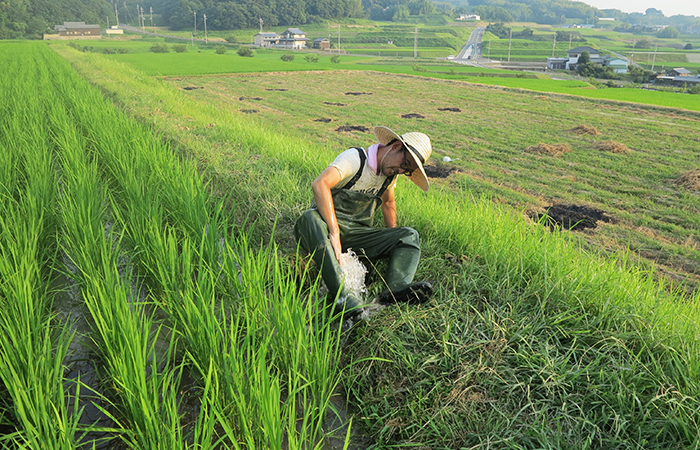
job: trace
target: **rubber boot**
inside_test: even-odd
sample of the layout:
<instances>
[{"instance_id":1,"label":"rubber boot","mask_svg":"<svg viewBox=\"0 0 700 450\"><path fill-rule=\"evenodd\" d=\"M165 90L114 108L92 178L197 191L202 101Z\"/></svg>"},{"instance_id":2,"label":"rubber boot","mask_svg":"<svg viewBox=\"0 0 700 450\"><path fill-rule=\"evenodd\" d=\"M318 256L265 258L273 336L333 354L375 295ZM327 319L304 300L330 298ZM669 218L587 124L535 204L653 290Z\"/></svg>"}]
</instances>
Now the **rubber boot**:
<instances>
[{"instance_id":1,"label":"rubber boot","mask_svg":"<svg viewBox=\"0 0 700 450\"><path fill-rule=\"evenodd\" d=\"M406 302L414 304L422 303L428 300L433 292L432 286L426 282L412 282L417 268L420 257L420 249L412 246L403 246L395 249L391 255L387 272L386 279L388 288L381 293L378 300L381 304L386 304Z\"/></svg>"}]
</instances>

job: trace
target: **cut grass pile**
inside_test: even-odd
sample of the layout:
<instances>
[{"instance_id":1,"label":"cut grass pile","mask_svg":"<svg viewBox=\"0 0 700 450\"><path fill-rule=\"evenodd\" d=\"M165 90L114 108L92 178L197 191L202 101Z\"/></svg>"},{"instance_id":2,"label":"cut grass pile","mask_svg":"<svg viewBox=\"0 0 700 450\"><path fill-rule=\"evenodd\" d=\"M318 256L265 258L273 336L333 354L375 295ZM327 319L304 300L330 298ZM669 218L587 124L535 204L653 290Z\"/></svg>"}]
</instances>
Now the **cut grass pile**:
<instances>
[{"instance_id":1,"label":"cut grass pile","mask_svg":"<svg viewBox=\"0 0 700 450\"><path fill-rule=\"evenodd\" d=\"M696 191L700 191L700 169L696 169L685 173L680 177L676 180L676 184L690 190Z\"/></svg>"},{"instance_id":2,"label":"cut grass pile","mask_svg":"<svg viewBox=\"0 0 700 450\"><path fill-rule=\"evenodd\" d=\"M554 157L559 156L564 153L572 151L568 144L549 144L539 143L539 144L527 147L524 151L531 153L542 154Z\"/></svg>"},{"instance_id":3,"label":"cut grass pile","mask_svg":"<svg viewBox=\"0 0 700 450\"><path fill-rule=\"evenodd\" d=\"M464 174L456 185L434 181L429 195L401 179L398 187L399 221L420 230L424 253L418 276L435 283L436 300L422 307L389 308L354 329L342 362L347 375L342 383L377 448L679 448L696 448L700 442L697 411L700 407L697 297L683 301L626 257L606 259L581 250L576 241L527 220L510 208L464 194L458 187L468 188ZM322 95L317 86L291 78L255 77L216 81L203 90L185 91L121 65L117 71L111 59L67 50L61 53L128 111L180 146L183 155L196 159L215 193L231 192L249 208L247 219L231 211L236 223L245 223L262 233L276 224L275 238L286 252L293 252L292 223L309 202L309 183L343 147L370 139L365 133L333 131L339 124L313 121L321 115L350 126L381 123L403 132L409 127L400 116L408 111L422 112L421 127L434 137L436 159L450 152L468 173L486 179L496 173L479 155L494 158L500 168L518 157L540 172L547 167L539 156L522 153L522 143L539 143L543 135L556 136L584 121L603 128L606 138L630 133L630 114L653 120L655 112L592 108L570 100L561 105L522 94L499 97L498 91L471 87L458 102L461 112L434 112L457 102L453 89L442 91L440 83L344 73L337 85L326 77ZM590 136L582 136L562 158L549 158L558 171L567 166L591 166L576 176L599 176L606 179L630 165L629 158L611 170L607 152L590 152ZM237 113L242 97L262 97L261 120ZM633 138L635 151L625 158L647 154L647 164L659 156L645 149L643 136ZM655 137L696 119L681 117L664 126L655 121ZM284 124L288 115L305 136L268 125ZM643 185L651 183L641 172L645 164L636 164L633 171ZM350 100L342 95L346 91L375 93ZM675 144L690 144L681 135L673 135ZM342 99L347 108L322 104ZM476 111L486 111L481 102L493 109L487 118ZM508 121L527 124L526 128L508 127ZM472 152L456 145L460 142L475 146ZM282 84L288 91L263 91ZM391 103L377 93L401 100ZM372 109L367 102L376 102L382 109ZM448 130L461 129L459 139ZM510 109L496 109L502 100Z\"/></svg>"},{"instance_id":4,"label":"cut grass pile","mask_svg":"<svg viewBox=\"0 0 700 450\"><path fill-rule=\"evenodd\" d=\"M631 150L624 144L614 141L604 141L595 144L594 148L598 150L614 153L625 153Z\"/></svg>"}]
</instances>

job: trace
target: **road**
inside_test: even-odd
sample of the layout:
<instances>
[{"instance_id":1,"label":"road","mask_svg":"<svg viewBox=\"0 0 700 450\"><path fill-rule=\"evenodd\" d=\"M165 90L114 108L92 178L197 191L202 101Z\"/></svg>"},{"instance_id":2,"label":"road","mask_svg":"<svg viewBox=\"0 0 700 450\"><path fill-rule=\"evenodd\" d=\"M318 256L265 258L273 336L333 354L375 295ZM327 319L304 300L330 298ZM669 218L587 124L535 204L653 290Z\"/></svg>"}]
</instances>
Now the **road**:
<instances>
[{"instance_id":1,"label":"road","mask_svg":"<svg viewBox=\"0 0 700 450\"><path fill-rule=\"evenodd\" d=\"M483 35L486 29L485 27L478 27L473 30L467 42L458 55L454 58L453 62L463 63L470 63L481 57L481 46Z\"/></svg>"}]
</instances>

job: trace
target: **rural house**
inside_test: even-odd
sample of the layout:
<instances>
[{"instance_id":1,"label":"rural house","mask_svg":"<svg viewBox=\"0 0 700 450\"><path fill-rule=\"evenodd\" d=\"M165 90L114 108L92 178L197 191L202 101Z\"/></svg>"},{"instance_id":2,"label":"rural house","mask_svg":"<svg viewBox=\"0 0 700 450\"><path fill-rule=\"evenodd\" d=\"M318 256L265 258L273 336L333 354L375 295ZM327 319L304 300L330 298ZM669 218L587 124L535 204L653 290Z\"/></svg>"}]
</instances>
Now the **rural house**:
<instances>
[{"instance_id":1,"label":"rural house","mask_svg":"<svg viewBox=\"0 0 700 450\"><path fill-rule=\"evenodd\" d=\"M297 49L306 48L306 43L309 39L306 38L306 34L301 30L297 28L289 28L283 32L279 40L278 46L286 48Z\"/></svg>"},{"instance_id":2,"label":"rural house","mask_svg":"<svg viewBox=\"0 0 700 450\"><path fill-rule=\"evenodd\" d=\"M476 21L480 21L481 19L479 15L473 14L460 14L457 20Z\"/></svg>"},{"instance_id":3,"label":"rural house","mask_svg":"<svg viewBox=\"0 0 700 450\"><path fill-rule=\"evenodd\" d=\"M691 72L688 70L684 68L674 68L672 69L667 71L665 75L669 77L678 77L691 76Z\"/></svg>"},{"instance_id":4,"label":"rural house","mask_svg":"<svg viewBox=\"0 0 700 450\"><path fill-rule=\"evenodd\" d=\"M579 58L584 51L588 51L590 58L590 62L604 66L611 66L616 73L627 73L627 68L628 64L625 60L608 56L602 56L599 50L586 46L581 46L567 51L567 57L547 57L547 68L557 70L575 70L578 63Z\"/></svg>"},{"instance_id":5,"label":"rural house","mask_svg":"<svg viewBox=\"0 0 700 450\"><path fill-rule=\"evenodd\" d=\"M53 39L100 39L102 34L100 25L95 25L85 24L85 22L64 22L63 25L55 25L54 28L56 34L48 35L44 35L44 40Z\"/></svg>"},{"instance_id":6,"label":"rural house","mask_svg":"<svg viewBox=\"0 0 700 450\"><path fill-rule=\"evenodd\" d=\"M327 38L316 38L313 42L312 48L316 49L327 50L330 48L330 40Z\"/></svg>"},{"instance_id":7,"label":"rural house","mask_svg":"<svg viewBox=\"0 0 700 450\"><path fill-rule=\"evenodd\" d=\"M254 36L254 45L261 47L272 47L279 43L279 39L282 37L278 33L272 32L260 32Z\"/></svg>"},{"instance_id":8,"label":"rural house","mask_svg":"<svg viewBox=\"0 0 700 450\"><path fill-rule=\"evenodd\" d=\"M679 87L691 87L700 85L700 74L696 76L693 76L690 71L684 68L673 68L675 69L668 70L665 75L660 75L656 77L655 84Z\"/></svg>"}]
</instances>

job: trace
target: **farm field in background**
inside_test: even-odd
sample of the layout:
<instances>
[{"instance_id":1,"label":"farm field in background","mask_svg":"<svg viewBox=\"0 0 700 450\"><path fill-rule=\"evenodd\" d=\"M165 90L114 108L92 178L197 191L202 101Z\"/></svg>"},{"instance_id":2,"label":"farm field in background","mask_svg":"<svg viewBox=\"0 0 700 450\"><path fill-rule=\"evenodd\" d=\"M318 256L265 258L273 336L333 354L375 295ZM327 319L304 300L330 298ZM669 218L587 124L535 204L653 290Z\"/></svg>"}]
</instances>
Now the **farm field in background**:
<instances>
[{"instance_id":1,"label":"farm field in background","mask_svg":"<svg viewBox=\"0 0 700 450\"><path fill-rule=\"evenodd\" d=\"M387 308L354 328L341 357L344 393L358 410L355 419L367 429L375 448L424 447L439 449L516 444L530 448L692 448L698 444L697 297L684 300L657 283L630 258L617 254L613 236L605 246L612 259L592 255L596 241L583 246L578 237L594 240L607 235L607 223L587 232L554 233L528 217L526 205L545 204L545 193L558 188L558 198L609 206L625 231L636 216L648 219L645 209L668 213L659 204L674 205L679 220L696 213L696 195L667 184L678 167L688 168L698 155L691 150L698 117L683 110L663 118L658 110L527 93L515 93L463 83L378 73L338 72L240 75L167 80L155 79L106 57L55 47L78 70L129 113L175 144L182 158L196 161L215 195L228 195L248 211L225 207L226 216L263 236L273 229L283 255L295 250L291 229L295 218L309 205L309 184L342 147L371 142L368 126L380 122L400 131L420 128L432 134L437 149L431 168L433 188L427 195L404 180L398 180L399 221L420 231L424 250L418 276L435 283L435 299L425 306ZM631 146L626 154L591 147L614 138ZM568 143L572 151L557 155L538 143ZM584 121L595 126L601 135L574 133ZM369 277L370 292L376 292L382 280ZM439 162L444 154L460 158L450 165ZM660 146L679 149L679 153L657 151ZM641 136L648 128L654 139Z\"/></svg>"}]
</instances>

